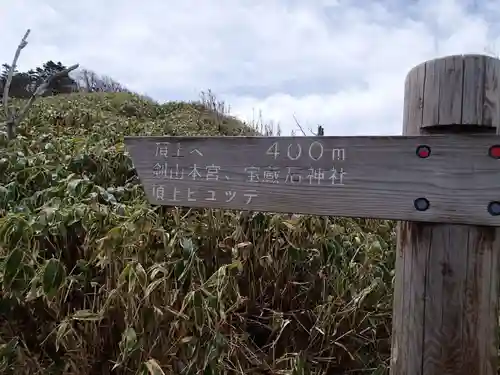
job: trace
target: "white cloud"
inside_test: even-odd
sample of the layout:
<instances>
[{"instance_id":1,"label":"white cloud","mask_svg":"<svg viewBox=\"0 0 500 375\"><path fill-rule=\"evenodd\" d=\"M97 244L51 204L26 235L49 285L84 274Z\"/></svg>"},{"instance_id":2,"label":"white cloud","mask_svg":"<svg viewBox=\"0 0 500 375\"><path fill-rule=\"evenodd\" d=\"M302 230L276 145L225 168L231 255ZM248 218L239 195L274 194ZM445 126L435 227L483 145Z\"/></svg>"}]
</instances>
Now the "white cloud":
<instances>
[{"instance_id":1,"label":"white cloud","mask_svg":"<svg viewBox=\"0 0 500 375\"><path fill-rule=\"evenodd\" d=\"M147 94L161 101L172 99L196 99L200 91L209 88L231 105L233 113L249 121L257 110L262 110L264 118L281 123L284 135L296 128L293 115L307 128L322 124L328 135L400 134L404 79L410 68L424 60L455 53L484 53L485 48L496 48L500 39L500 32L493 24L500 14L500 7L495 0L481 2L479 7L465 0L381 1L316 0L304 1L293 0L185 1L77 0L66 2L51 0L0 0L2 46L0 62L9 62L18 43L26 28L32 29L28 45L21 56L19 69L28 69L51 59L70 65L77 62L100 73L109 75L133 89Z\"/></svg>"}]
</instances>

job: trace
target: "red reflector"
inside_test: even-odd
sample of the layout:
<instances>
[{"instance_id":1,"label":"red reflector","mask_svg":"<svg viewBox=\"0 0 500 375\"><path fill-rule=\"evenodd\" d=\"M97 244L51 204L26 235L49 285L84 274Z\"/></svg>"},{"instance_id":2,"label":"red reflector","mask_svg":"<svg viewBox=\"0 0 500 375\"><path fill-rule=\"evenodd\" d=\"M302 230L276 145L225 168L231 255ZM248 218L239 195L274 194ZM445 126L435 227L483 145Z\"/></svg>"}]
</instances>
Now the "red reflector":
<instances>
[{"instance_id":1,"label":"red reflector","mask_svg":"<svg viewBox=\"0 0 500 375\"><path fill-rule=\"evenodd\" d=\"M423 157L427 157L429 155L429 151L425 149L423 149L419 151L419 156Z\"/></svg>"},{"instance_id":2,"label":"red reflector","mask_svg":"<svg viewBox=\"0 0 500 375\"><path fill-rule=\"evenodd\" d=\"M489 155L490 157L499 159L500 157L500 145L493 145L495 146L491 146L489 150Z\"/></svg>"},{"instance_id":3,"label":"red reflector","mask_svg":"<svg viewBox=\"0 0 500 375\"><path fill-rule=\"evenodd\" d=\"M421 158L426 158L430 156L431 151L430 147L429 147L425 145L421 145L417 147L416 152L417 156L418 156Z\"/></svg>"}]
</instances>

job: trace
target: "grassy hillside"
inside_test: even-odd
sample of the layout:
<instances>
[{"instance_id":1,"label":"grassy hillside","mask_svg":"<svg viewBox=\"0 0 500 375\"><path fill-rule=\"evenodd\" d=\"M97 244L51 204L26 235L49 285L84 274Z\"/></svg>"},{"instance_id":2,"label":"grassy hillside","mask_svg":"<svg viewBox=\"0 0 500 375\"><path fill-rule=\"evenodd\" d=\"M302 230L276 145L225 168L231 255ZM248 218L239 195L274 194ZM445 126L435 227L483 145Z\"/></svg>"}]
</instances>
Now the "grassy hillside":
<instances>
[{"instance_id":1,"label":"grassy hillside","mask_svg":"<svg viewBox=\"0 0 500 375\"><path fill-rule=\"evenodd\" d=\"M212 374L385 374L389 356L394 254L394 229L391 222L303 216L291 219L286 216L207 210L192 210L149 206L122 141L124 135L215 135L256 134L256 129L208 108L207 103L169 103L161 106L127 94L79 94L42 99L36 103L19 130L19 138L0 149L0 374Z\"/></svg>"}]
</instances>

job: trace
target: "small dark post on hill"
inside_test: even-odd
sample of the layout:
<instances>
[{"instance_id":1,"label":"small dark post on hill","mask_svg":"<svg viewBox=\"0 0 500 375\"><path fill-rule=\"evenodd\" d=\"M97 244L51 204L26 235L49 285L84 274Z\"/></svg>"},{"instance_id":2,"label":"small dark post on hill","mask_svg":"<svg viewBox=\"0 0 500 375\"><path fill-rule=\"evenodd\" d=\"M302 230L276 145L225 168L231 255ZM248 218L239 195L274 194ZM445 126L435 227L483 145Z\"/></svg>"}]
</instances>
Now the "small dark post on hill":
<instances>
[{"instance_id":1,"label":"small dark post on hill","mask_svg":"<svg viewBox=\"0 0 500 375\"><path fill-rule=\"evenodd\" d=\"M398 232L395 293L394 300L391 375L492 375L497 373L498 344L496 339L498 320L497 302L498 296L498 285L499 233L495 227L423 222L400 222ZM500 123L500 60L483 55L459 55L428 61L417 66L410 71L406 79L405 85L403 134L413 136L417 135L495 133ZM463 160L461 153L455 153L456 162L459 166ZM456 197L457 208L464 203L462 198ZM462 182L467 185L476 183L472 180ZM496 184L500 196L500 180ZM493 211L499 207L489 206ZM500 170L500 159L497 166Z\"/></svg>"}]
</instances>

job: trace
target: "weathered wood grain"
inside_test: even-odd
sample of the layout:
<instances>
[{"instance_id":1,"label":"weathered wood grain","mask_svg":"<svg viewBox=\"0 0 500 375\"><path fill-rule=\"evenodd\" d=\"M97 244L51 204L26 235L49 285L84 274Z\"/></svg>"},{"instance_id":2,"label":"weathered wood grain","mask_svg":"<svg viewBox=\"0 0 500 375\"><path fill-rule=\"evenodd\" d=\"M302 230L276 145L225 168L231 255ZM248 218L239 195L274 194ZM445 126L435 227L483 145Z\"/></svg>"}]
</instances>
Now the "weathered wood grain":
<instances>
[{"instance_id":1,"label":"weathered wood grain","mask_svg":"<svg viewBox=\"0 0 500 375\"><path fill-rule=\"evenodd\" d=\"M496 60L497 59L488 59L485 61L484 94L483 121L488 124L492 124L496 128L495 124L500 123L500 118L499 114L500 108L499 82L500 74L500 66Z\"/></svg>"},{"instance_id":2,"label":"weathered wood grain","mask_svg":"<svg viewBox=\"0 0 500 375\"><path fill-rule=\"evenodd\" d=\"M391 368L391 375L492 375L497 374L498 282L499 229L485 226L427 223L412 221L399 223L397 245ZM410 135L448 133L447 137L452 140L459 135L450 132L470 134L474 139L483 139L473 133L484 133L485 129L495 135L495 128L500 126L498 80L500 68L500 60L484 56L470 55L449 57L426 62L411 70L406 80L404 113L418 112L420 107L415 103L422 103L422 122L417 114L404 116L403 134ZM450 169L465 167L463 155L457 152L454 166L448 165ZM471 188L475 179L471 178L463 187ZM441 184L447 177L438 172Z\"/></svg>"},{"instance_id":3,"label":"weathered wood grain","mask_svg":"<svg viewBox=\"0 0 500 375\"><path fill-rule=\"evenodd\" d=\"M463 105L469 109L467 111L463 111L462 124L472 124L474 125L483 124L483 107L485 91L484 89L485 75L485 56L474 55L464 59L464 70L463 87L464 101Z\"/></svg>"},{"instance_id":4,"label":"weathered wood grain","mask_svg":"<svg viewBox=\"0 0 500 375\"><path fill-rule=\"evenodd\" d=\"M454 55L443 58L427 61L414 67L407 76L411 87L404 107L415 113L412 118L405 122L413 130L409 133L405 130L404 135L426 134L428 132L444 131L446 127L452 128L457 125L474 125L474 128L464 128L460 131L483 132L495 127L500 120L500 87L498 83L500 76L500 67L496 58L482 55Z\"/></svg>"},{"instance_id":5,"label":"weathered wood grain","mask_svg":"<svg viewBox=\"0 0 500 375\"><path fill-rule=\"evenodd\" d=\"M499 226L500 216L491 216L486 209L490 201L500 200L500 160L488 157L488 149L496 141L500 142L500 136L462 136L396 137L279 137L158 137L126 138L126 144L151 203L192 207L203 207L356 217L366 217L435 222L469 223ZM413 200L421 197L428 199L431 207L426 211L416 211ZM430 157L423 159L416 156L416 146L425 144L432 148ZM171 142L168 157L157 154L157 143ZM258 174L259 182L249 182L250 168ZM167 176L162 171L154 172L154 165L168 166ZM275 157L265 153L277 146L280 154ZM154 195L158 186L162 186L163 200ZM293 183L287 175L290 167L294 177L299 183ZM179 144L181 148L180 158L174 155ZM294 161L287 157L295 158L301 148L301 156ZM276 168L276 177L271 169Z\"/></svg>"},{"instance_id":6,"label":"weathered wood grain","mask_svg":"<svg viewBox=\"0 0 500 375\"><path fill-rule=\"evenodd\" d=\"M403 122L403 134L408 135L419 135L422 128L436 124L439 124L439 91L441 67L443 66L442 61L438 60L432 60L422 64L412 69L414 70L409 74L407 79L412 79L414 82L415 89L411 90L409 94L405 96L405 103L404 107L412 107L415 100L412 95L414 91L419 90L422 86L424 94L419 96L419 100L422 104L420 109L422 112L422 119L420 123L417 117L413 120L408 120ZM425 97L425 105L422 103ZM425 72L422 75L421 71Z\"/></svg>"}]
</instances>

